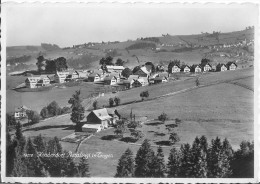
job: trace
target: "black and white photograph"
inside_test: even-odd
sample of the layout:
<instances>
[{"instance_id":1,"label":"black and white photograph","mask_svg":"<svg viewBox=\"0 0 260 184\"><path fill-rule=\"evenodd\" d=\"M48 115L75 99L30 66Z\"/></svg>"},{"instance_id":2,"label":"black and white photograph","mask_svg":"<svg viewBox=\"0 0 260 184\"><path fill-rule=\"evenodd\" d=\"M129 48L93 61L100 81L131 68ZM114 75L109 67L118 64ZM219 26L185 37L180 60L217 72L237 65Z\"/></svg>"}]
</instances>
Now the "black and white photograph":
<instances>
[{"instance_id":1,"label":"black and white photograph","mask_svg":"<svg viewBox=\"0 0 260 184\"><path fill-rule=\"evenodd\" d=\"M247 182L259 182L258 138L257 121L258 110L257 83L259 76L258 60L259 4L251 2L225 4L216 2L206 3L122 3L118 2L80 3L75 2L59 3L37 2L31 3L4 2L1 6L2 23L1 28L1 147L1 177L3 182L58 182L77 183L93 181L152 182L169 182L182 181L214 183L218 181Z\"/></svg>"}]
</instances>

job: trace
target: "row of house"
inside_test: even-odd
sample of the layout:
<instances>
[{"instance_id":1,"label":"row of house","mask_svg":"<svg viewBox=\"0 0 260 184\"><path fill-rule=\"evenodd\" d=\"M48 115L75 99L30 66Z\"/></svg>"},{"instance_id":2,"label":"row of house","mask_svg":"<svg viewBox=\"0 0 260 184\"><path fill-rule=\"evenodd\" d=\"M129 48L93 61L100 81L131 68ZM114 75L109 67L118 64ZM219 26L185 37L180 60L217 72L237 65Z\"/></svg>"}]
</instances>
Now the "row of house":
<instances>
[{"instance_id":1,"label":"row of house","mask_svg":"<svg viewBox=\"0 0 260 184\"><path fill-rule=\"evenodd\" d=\"M172 73L184 72L185 73L193 72L197 73L202 72L207 72L212 70L213 68L211 64L207 63L205 65L197 64L191 65L193 66L185 65L180 66L176 64L172 67ZM217 71L235 70L236 70L237 66L238 65L234 62L229 62L226 64L221 64L223 67L222 70L219 70L219 66L220 64L218 64L215 69ZM225 68L227 69L224 69Z\"/></svg>"},{"instance_id":2,"label":"row of house","mask_svg":"<svg viewBox=\"0 0 260 184\"><path fill-rule=\"evenodd\" d=\"M48 86L52 83L50 82L53 81L56 83L62 83L77 79L84 78L85 78L88 76L88 72L83 70L84 71L65 71L59 72L57 71L54 76L54 79L52 79L52 76L48 75L50 76L45 75L33 76L26 78L25 83L26 87L29 88L35 88Z\"/></svg>"}]
</instances>

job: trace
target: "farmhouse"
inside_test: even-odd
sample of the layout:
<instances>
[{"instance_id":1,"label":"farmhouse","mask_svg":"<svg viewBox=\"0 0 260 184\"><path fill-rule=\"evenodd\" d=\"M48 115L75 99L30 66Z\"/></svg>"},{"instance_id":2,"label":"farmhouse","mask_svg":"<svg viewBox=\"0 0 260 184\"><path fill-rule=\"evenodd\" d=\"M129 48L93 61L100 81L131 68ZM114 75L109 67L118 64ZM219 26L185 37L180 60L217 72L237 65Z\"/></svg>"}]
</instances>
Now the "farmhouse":
<instances>
[{"instance_id":1,"label":"farmhouse","mask_svg":"<svg viewBox=\"0 0 260 184\"><path fill-rule=\"evenodd\" d=\"M25 106L20 106L22 107L15 108L14 116L16 119L20 119L26 117L27 117L26 111L31 110Z\"/></svg>"},{"instance_id":2,"label":"farmhouse","mask_svg":"<svg viewBox=\"0 0 260 184\"><path fill-rule=\"evenodd\" d=\"M193 72L198 73L202 71L202 69L201 65L195 65L197 64L191 66L191 72Z\"/></svg>"},{"instance_id":3,"label":"farmhouse","mask_svg":"<svg viewBox=\"0 0 260 184\"><path fill-rule=\"evenodd\" d=\"M150 76L151 72L151 69L146 66L141 67L138 71L137 70L134 74L134 75L138 75L140 77L146 77Z\"/></svg>"},{"instance_id":4,"label":"farmhouse","mask_svg":"<svg viewBox=\"0 0 260 184\"><path fill-rule=\"evenodd\" d=\"M163 83L168 81L168 78L165 76L158 76L154 78L154 84Z\"/></svg>"},{"instance_id":5,"label":"farmhouse","mask_svg":"<svg viewBox=\"0 0 260 184\"><path fill-rule=\"evenodd\" d=\"M188 65L184 65L181 67L181 71L183 71L185 73L189 73L190 71L190 67Z\"/></svg>"},{"instance_id":6,"label":"farmhouse","mask_svg":"<svg viewBox=\"0 0 260 184\"><path fill-rule=\"evenodd\" d=\"M134 78L132 85L131 83L131 87L141 87L142 86L141 82L135 79Z\"/></svg>"},{"instance_id":7,"label":"farmhouse","mask_svg":"<svg viewBox=\"0 0 260 184\"><path fill-rule=\"evenodd\" d=\"M224 64L218 64L216 67L216 71L226 71L227 70L227 66Z\"/></svg>"},{"instance_id":8,"label":"farmhouse","mask_svg":"<svg viewBox=\"0 0 260 184\"><path fill-rule=\"evenodd\" d=\"M36 76L28 77L25 81L26 87L29 88L36 88L50 85L50 78L48 76L42 75L40 76Z\"/></svg>"},{"instance_id":9,"label":"farmhouse","mask_svg":"<svg viewBox=\"0 0 260 184\"><path fill-rule=\"evenodd\" d=\"M101 74L95 73L93 73L88 76L88 81L91 82L96 82L101 80Z\"/></svg>"},{"instance_id":10,"label":"farmhouse","mask_svg":"<svg viewBox=\"0 0 260 184\"><path fill-rule=\"evenodd\" d=\"M114 76L106 76L104 79L104 84L107 85L113 85L117 84L117 83L120 79Z\"/></svg>"},{"instance_id":11,"label":"farmhouse","mask_svg":"<svg viewBox=\"0 0 260 184\"><path fill-rule=\"evenodd\" d=\"M113 124L113 117L111 117L108 113L107 109L105 108L102 109L94 110L88 115L86 119L87 119L87 123L85 124L90 124L101 125L101 130L108 128L109 125Z\"/></svg>"},{"instance_id":12,"label":"farmhouse","mask_svg":"<svg viewBox=\"0 0 260 184\"><path fill-rule=\"evenodd\" d=\"M237 66L238 65L234 62L228 62L227 65L228 70L236 70Z\"/></svg>"},{"instance_id":13,"label":"farmhouse","mask_svg":"<svg viewBox=\"0 0 260 184\"><path fill-rule=\"evenodd\" d=\"M109 72L113 71L118 72L122 72L125 68L122 66L106 65L108 66L106 66Z\"/></svg>"},{"instance_id":14,"label":"farmhouse","mask_svg":"<svg viewBox=\"0 0 260 184\"><path fill-rule=\"evenodd\" d=\"M67 71L59 72L57 71L54 76L54 81L57 83L62 83L66 82L66 79L70 73Z\"/></svg>"},{"instance_id":15,"label":"farmhouse","mask_svg":"<svg viewBox=\"0 0 260 184\"><path fill-rule=\"evenodd\" d=\"M150 83L148 83L148 79L145 77L139 77L137 80L140 82L142 86L146 86Z\"/></svg>"},{"instance_id":16,"label":"farmhouse","mask_svg":"<svg viewBox=\"0 0 260 184\"><path fill-rule=\"evenodd\" d=\"M181 71L181 67L179 65L175 64L172 68L172 73L177 73Z\"/></svg>"},{"instance_id":17,"label":"farmhouse","mask_svg":"<svg viewBox=\"0 0 260 184\"><path fill-rule=\"evenodd\" d=\"M206 63L203 67L203 71L207 72L211 70L212 68L212 66L208 63Z\"/></svg>"}]
</instances>

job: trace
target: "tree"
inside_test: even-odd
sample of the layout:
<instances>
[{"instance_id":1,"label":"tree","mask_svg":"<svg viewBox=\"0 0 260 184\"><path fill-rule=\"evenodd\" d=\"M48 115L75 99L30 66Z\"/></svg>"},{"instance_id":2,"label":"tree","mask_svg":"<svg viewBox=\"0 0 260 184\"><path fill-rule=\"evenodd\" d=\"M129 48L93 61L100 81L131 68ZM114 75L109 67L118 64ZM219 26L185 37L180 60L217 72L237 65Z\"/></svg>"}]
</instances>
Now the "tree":
<instances>
[{"instance_id":1,"label":"tree","mask_svg":"<svg viewBox=\"0 0 260 184\"><path fill-rule=\"evenodd\" d=\"M195 83L196 81L196 86L199 86L200 85L199 78L197 76Z\"/></svg>"},{"instance_id":2,"label":"tree","mask_svg":"<svg viewBox=\"0 0 260 184\"><path fill-rule=\"evenodd\" d=\"M222 143L221 145L221 140L217 137L216 139L212 139L211 144L211 146L208 151L208 163L207 161L208 167L208 177L212 177L221 178L229 177L231 175L230 162L228 158L228 156L223 150Z\"/></svg>"},{"instance_id":3,"label":"tree","mask_svg":"<svg viewBox=\"0 0 260 184\"><path fill-rule=\"evenodd\" d=\"M98 100L95 100L92 105L95 111L97 108L98 102L96 101Z\"/></svg>"},{"instance_id":4,"label":"tree","mask_svg":"<svg viewBox=\"0 0 260 184\"><path fill-rule=\"evenodd\" d=\"M51 102L47 107L48 113L48 115L52 116L56 116L61 114L61 109L57 102L55 101Z\"/></svg>"},{"instance_id":5,"label":"tree","mask_svg":"<svg viewBox=\"0 0 260 184\"><path fill-rule=\"evenodd\" d=\"M70 104L71 104L72 113L71 114L71 118L70 118L73 123L76 123L75 131L81 131L81 120L85 119L84 118L84 114L85 110L81 103L82 103L82 100L80 94L80 90L78 91L76 91L74 95L73 93L72 99L71 97L69 101L67 102Z\"/></svg>"},{"instance_id":6,"label":"tree","mask_svg":"<svg viewBox=\"0 0 260 184\"><path fill-rule=\"evenodd\" d=\"M175 144L175 143L180 141L180 139L177 133L174 132L170 134L169 139L171 142L171 144Z\"/></svg>"},{"instance_id":7,"label":"tree","mask_svg":"<svg viewBox=\"0 0 260 184\"><path fill-rule=\"evenodd\" d=\"M126 62L124 61L120 58L118 58L115 64L115 65L120 66L124 66L122 65Z\"/></svg>"},{"instance_id":8,"label":"tree","mask_svg":"<svg viewBox=\"0 0 260 184\"><path fill-rule=\"evenodd\" d=\"M144 91L140 93L140 98L141 96L143 102L144 98L148 98L149 96L149 92L148 91Z\"/></svg>"},{"instance_id":9,"label":"tree","mask_svg":"<svg viewBox=\"0 0 260 184\"><path fill-rule=\"evenodd\" d=\"M163 112L162 114L158 116L158 120L162 121L163 122L164 122L168 119L167 114Z\"/></svg>"},{"instance_id":10,"label":"tree","mask_svg":"<svg viewBox=\"0 0 260 184\"><path fill-rule=\"evenodd\" d=\"M123 135L126 131L127 127L126 126L126 121L123 119L119 119L121 120L117 120L116 124L116 128L114 132L117 136L123 137Z\"/></svg>"},{"instance_id":11,"label":"tree","mask_svg":"<svg viewBox=\"0 0 260 184\"><path fill-rule=\"evenodd\" d=\"M39 72L42 72L44 70L43 66L44 68L44 64L45 58L42 56L44 55L40 55L37 59L37 63L36 64Z\"/></svg>"},{"instance_id":12,"label":"tree","mask_svg":"<svg viewBox=\"0 0 260 184\"><path fill-rule=\"evenodd\" d=\"M210 63L210 60L206 58L203 58L201 61L201 65L204 66L208 63Z\"/></svg>"},{"instance_id":13,"label":"tree","mask_svg":"<svg viewBox=\"0 0 260 184\"><path fill-rule=\"evenodd\" d=\"M137 130L134 129L131 133L131 137L132 136L137 140L138 140L144 136L145 135L141 132L143 131Z\"/></svg>"},{"instance_id":14,"label":"tree","mask_svg":"<svg viewBox=\"0 0 260 184\"><path fill-rule=\"evenodd\" d=\"M131 74L132 76L132 72L131 69L127 68L126 67L123 71L122 69L121 75L126 78L128 78Z\"/></svg>"},{"instance_id":15,"label":"tree","mask_svg":"<svg viewBox=\"0 0 260 184\"><path fill-rule=\"evenodd\" d=\"M49 117L49 115L47 107L43 107L43 108L40 113L40 116L44 119Z\"/></svg>"},{"instance_id":16,"label":"tree","mask_svg":"<svg viewBox=\"0 0 260 184\"><path fill-rule=\"evenodd\" d=\"M198 139L200 138L196 137L193 143L191 151L192 153L192 157L191 162L193 166L193 170L191 172L191 177L202 178L208 177L207 176L207 171L208 173L207 166L207 160L206 155L207 157L207 153L204 149L204 145L201 144L201 140L204 140L202 139Z\"/></svg>"},{"instance_id":17,"label":"tree","mask_svg":"<svg viewBox=\"0 0 260 184\"><path fill-rule=\"evenodd\" d=\"M64 57L60 57L54 60L55 64L56 71L63 71L68 69L67 63L65 58Z\"/></svg>"},{"instance_id":18,"label":"tree","mask_svg":"<svg viewBox=\"0 0 260 184\"><path fill-rule=\"evenodd\" d=\"M114 103L114 102L113 98L109 98L109 106L112 107L113 107Z\"/></svg>"},{"instance_id":19,"label":"tree","mask_svg":"<svg viewBox=\"0 0 260 184\"><path fill-rule=\"evenodd\" d=\"M116 106L118 106L120 103L120 98L119 97L115 97L114 100Z\"/></svg>"},{"instance_id":20,"label":"tree","mask_svg":"<svg viewBox=\"0 0 260 184\"><path fill-rule=\"evenodd\" d=\"M240 147L234 154L231 164L232 172L233 172L232 175L233 178L253 178L254 176L254 144L253 142L251 143L247 141L242 141L240 145Z\"/></svg>"},{"instance_id":21,"label":"tree","mask_svg":"<svg viewBox=\"0 0 260 184\"><path fill-rule=\"evenodd\" d=\"M172 73L172 67L175 65L180 65L180 60L174 59L174 61L170 61L170 63L168 65L168 73Z\"/></svg>"},{"instance_id":22,"label":"tree","mask_svg":"<svg viewBox=\"0 0 260 184\"><path fill-rule=\"evenodd\" d=\"M134 74L139 70L140 70L141 67L140 66L136 66L136 68L135 66L132 72Z\"/></svg>"},{"instance_id":23,"label":"tree","mask_svg":"<svg viewBox=\"0 0 260 184\"><path fill-rule=\"evenodd\" d=\"M40 118L40 114L39 116L38 112L30 110L29 110L27 111L26 112L26 113L28 117L28 121L32 124L40 123L39 122Z\"/></svg>"},{"instance_id":24,"label":"tree","mask_svg":"<svg viewBox=\"0 0 260 184\"><path fill-rule=\"evenodd\" d=\"M191 177L191 173L193 169L193 166L191 162L192 158L192 154L191 149L189 144L183 144L185 145L181 145L180 152L181 150L181 158L180 160L181 164L180 168L179 177L183 177L183 178L187 177Z\"/></svg>"},{"instance_id":25,"label":"tree","mask_svg":"<svg viewBox=\"0 0 260 184\"><path fill-rule=\"evenodd\" d=\"M146 138L137 152L135 159L135 177L147 177L151 176L151 175L152 167L151 169L152 164L151 164L153 160L154 156L154 152L151 148L151 146L148 140Z\"/></svg>"},{"instance_id":26,"label":"tree","mask_svg":"<svg viewBox=\"0 0 260 184\"><path fill-rule=\"evenodd\" d=\"M147 65L151 67L151 73L154 73L155 71L155 67L153 63L151 62L147 62L145 63L146 67Z\"/></svg>"},{"instance_id":27,"label":"tree","mask_svg":"<svg viewBox=\"0 0 260 184\"><path fill-rule=\"evenodd\" d=\"M33 139L33 143L35 146L35 148L37 152L44 152L46 149L46 145L41 135L41 134L37 136Z\"/></svg>"},{"instance_id":28,"label":"tree","mask_svg":"<svg viewBox=\"0 0 260 184\"><path fill-rule=\"evenodd\" d=\"M152 165L153 165L152 170L152 177L160 178L165 176L166 166L165 168L164 157L163 151L161 147L162 146L159 146L157 152L157 154L153 160Z\"/></svg>"},{"instance_id":29,"label":"tree","mask_svg":"<svg viewBox=\"0 0 260 184\"><path fill-rule=\"evenodd\" d=\"M12 126L16 125L16 120L14 116L12 114L6 113L6 122L7 126Z\"/></svg>"},{"instance_id":30,"label":"tree","mask_svg":"<svg viewBox=\"0 0 260 184\"><path fill-rule=\"evenodd\" d=\"M116 177L133 177L134 175L134 162L133 155L132 151L128 148L123 154L119 160L117 168L117 172L115 176Z\"/></svg>"},{"instance_id":31,"label":"tree","mask_svg":"<svg viewBox=\"0 0 260 184\"><path fill-rule=\"evenodd\" d=\"M167 171L168 177L177 177L179 176L180 168L180 156L178 152L175 148L173 148L170 150L170 154L169 154L167 167L168 169Z\"/></svg>"},{"instance_id":32,"label":"tree","mask_svg":"<svg viewBox=\"0 0 260 184\"><path fill-rule=\"evenodd\" d=\"M89 166L87 158L83 157L81 157L80 162L78 166L78 173L79 177L89 177L90 175L89 170Z\"/></svg>"}]
</instances>

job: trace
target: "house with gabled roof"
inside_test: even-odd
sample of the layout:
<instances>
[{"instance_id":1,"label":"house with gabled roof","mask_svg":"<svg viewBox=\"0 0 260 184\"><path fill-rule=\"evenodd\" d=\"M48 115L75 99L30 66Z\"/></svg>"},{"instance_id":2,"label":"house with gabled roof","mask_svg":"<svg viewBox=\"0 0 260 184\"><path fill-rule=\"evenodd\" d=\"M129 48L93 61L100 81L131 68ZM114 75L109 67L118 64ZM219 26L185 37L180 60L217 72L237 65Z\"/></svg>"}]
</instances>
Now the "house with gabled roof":
<instances>
[{"instance_id":1,"label":"house with gabled roof","mask_svg":"<svg viewBox=\"0 0 260 184\"><path fill-rule=\"evenodd\" d=\"M221 64L219 63L216 67L216 71L227 71L227 66L225 64Z\"/></svg>"},{"instance_id":2,"label":"house with gabled roof","mask_svg":"<svg viewBox=\"0 0 260 184\"><path fill-rule=\"evenodd\" d=\"M227 65L228 70L236 70L237 66L238 65L234 62L228 62Z\"/></svg>"},{"instance_id":3,"label":"house with gabled roof","mask_svg":"<svg viewBox=\"0 0 260 184\"><path fill-rule=\"evenodd\" d=\"M177 64L173 65L172 69L172 73L177 73L181 71L181 67Z\"/></svg>"},{"instance_id":4,"label":"house with gabled roof","mask_svg":"<svg viewBox=\"0 0 260 184\"><path fill-rule=\"evenodd\" d=\"M108 113L107 109L105 108L101 109L94 110L88 114L87 118L86 116L87 122L86 124L100 124L102 129L104 129L108 128L108 126L112 124L113 120L112 122L113 119Z\"/></svg>"},{"instance_id":5,"label":"house with gabled roof","mask_svg":"<svg viewBox=\"0 0 260 184\"><path fill-rule=\"evenodd\" d=\"M181 71L185 73L189 73L191 69L190 70L190 66L186 65L182 65L181 70Z\"/></svg>"},{"instance_id":6,"label":"house with gabled roof","mask_svg":"<svg viewBox=\"0 0 260 184\"><path fill-rule=\"evenodd\" d=\"M121 81L119 80L121 79L115 76L109 75L111 76L106 76L104 79L104 84L107 85L113 85L117 84L117 82Z\"/></svg>"},{"instance_id":7,"label":"house with gabled roof","mask_svg":"<svg viewBox=\"0 0 260 184\"><path fill-rule=\"evenodd\" d=\"M141 87L142 86L141 82L136 79L133 79L133 81L131 85L131 87Z\"/></svg>"},{"instance_id":8,"label":"house with gabled roof","mask_svg":"<svg viewBox=\"0 0 260 184\"><path fill-rule=\"evenodd\" d=\"M42 75L40 76L33 76L26 78L25 83L26 87L29 88L35 88L42 87L50 85L50 78L46 75Z\"/></svg>"},{"instance_id":9,"label":"house with gabled roof","mask_svg":"<svg viewBox=\"0 0 260 184\"><path fill-rule=\"evenodd\" d=\"M66 80L68 76L69 74L70 76L70 72L68 71L63 71L61 72L57 71L54 76L54 81L57 83L62 83L66 82Z\"/></svg>"},{"instance_id":10,"label":"house with gabled roof","mask_svg":"<svg viewBox=\"0 0 260 184\"><path fill-rule=\"evenodd\" d=\"M97 73L93 73L88 76L88 81L90 82L94 82L101 81L101 74Z\"/></svg>"},{"instance_id":11,"label":"house with gabled roof","mask_svg":"<svg viewBox=\"0 0 260 184\"><path fill-rule=\"evenodd\" d=\"M154 80L154 84L162 83L167 82L168 82L168 78L165 76L158 76L153 79Z\"/></svg>"},{"instance_id":12,"label":"house with gabled roof","mask_svg":"<svg viewBox=\"0 0 260 184\"><path fill-rule=\"evenodd\" d=\"M211 64L207 63L203 65L202 68L204 72L208 72L208 71L212 70L212 68Z\"/></svg>"},{"instance_id":13,"label":"house with gabled roof","mask_svg":"<svg viewBox=\"0 0 260 184\"><path fill-rule=\"evenodd\" d=\"M200 64L199 65L195 64L191 66L191 70L189 71L197 73L202 72L202 68Z\"/></svg>"},{"instance_id":14,"label":"house with gabled roof","mask_svg":"<svg viewBox=\"0 0 260 184\"><path fill-rule=\"evenodd\" d=\"M27 113L25 113L29 110L31 110L25 106L20 106L22 107L15 108L14 114L14 118L17 119L19 119L27 117Z\"/></svg>"}]
</instances>

